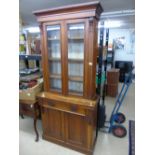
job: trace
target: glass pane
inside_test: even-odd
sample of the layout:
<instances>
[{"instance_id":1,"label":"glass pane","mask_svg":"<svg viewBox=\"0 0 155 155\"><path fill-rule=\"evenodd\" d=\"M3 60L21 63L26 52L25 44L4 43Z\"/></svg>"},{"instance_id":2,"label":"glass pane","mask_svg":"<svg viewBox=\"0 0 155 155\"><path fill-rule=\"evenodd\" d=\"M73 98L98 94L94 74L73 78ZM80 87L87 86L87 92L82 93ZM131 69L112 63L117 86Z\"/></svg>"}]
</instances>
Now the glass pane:
<instances>
[{"instance_id":1,"label":"glass pane","mask_svg":"<svg viewBox=\"0 0 155 155\"><path fill-rule=\"evenodd\" d=\"M55 61L51 62L53 61L49 62L49 68L50 74L59 74L60 76L61 72L61 63L59 62L53 62Z\"/></svg>"},{"instance_id":2,"label":"glass pane","mask_svg":"<svg viewBox=\"0 0 155 155\"><path fill-rule=\"evenodd\" d=\"M71 59L69 58L74 59L83 59L84 57L84 25L83 23L81 24L69 24L68 27L68 58Z\"/></svg>"},{"instance_id":3,"label":"glass pane","mask_svg":"<svg viewBox=\"0 0 155 155\"><path fill-rule=\"evenodd\" d=\"M61 87L62 89L61 83L61 79L59 79L51 78L50 81L50 86L52 89L52 90L56 91L61 92Z\"/></svg>"},{"instance_id":4,"label":"glass pane","mask_svg":"<svg viewBox=\"0 0 155 155\"><path fill-rule=\"evenodd\" d=\"M82 95L83 91L83 83L81 82L69 81L69 89L71 93L75 93L81 95Z\"/></svg>"},{"instance_id":5,"label":"glass pane","mask_svg":"<svg viewBox=\"0 0 155 155\"><path fill-rule=\"evenodd\" d=\"M48 52L49 66L50 82L50 86L51 90L60 91L61 91L62 86L61 81L61 54L60 37L60 25L53 25L51 26L47 26L47 38Z\"/></svg>"},{"instance_id":6,"label":"glass pane","mask_svg":"<svg viewBox=\"0 0 155 155\"><path fill-rule=\"evenodd\" d=\"M68 72L69 76L83 76L83 63L71 62L69 62L68 67Z\"/></svg>"},{"instance_id":7,"label":"glass pane","mask_svg":"<svg viewBox=\"0 0 155 155\"><path fill-rule=\"evenodd\" d=\"M47 32L48 48L48 54L49 58L60 58L61 56L60 40L60 25L56 25L52 26L47 26Z\"/></svg>"},{"instance_id":8,"label":"glass pane","mask_svg":"<svg viewBox=\"0 0 155 155\"><path fill-rule=\"evenodd\" d=\"M80 23L76 24L68 24L68 77L69 81L68 83L69 93L77 93L82 95L83 91L83 74L84 70L83 66L84 54L84 23Z\"/></svg>"}]
</instances>

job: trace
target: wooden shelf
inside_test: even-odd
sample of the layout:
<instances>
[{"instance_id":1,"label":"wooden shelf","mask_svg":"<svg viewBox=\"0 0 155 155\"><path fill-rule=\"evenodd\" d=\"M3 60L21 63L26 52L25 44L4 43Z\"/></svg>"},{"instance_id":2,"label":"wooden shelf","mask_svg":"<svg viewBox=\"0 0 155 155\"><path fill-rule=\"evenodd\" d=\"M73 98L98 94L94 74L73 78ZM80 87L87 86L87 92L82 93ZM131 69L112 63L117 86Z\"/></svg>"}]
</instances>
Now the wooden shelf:
<instances>
[{"instance_id":1,"label":"wooden shelf","mask_svg":"<svg viewBox=\"0 0 155 155\"><path fill-rule=\"evenodd\" d=\"M68 58L68 61L71 62L77 62L81 63L85 60L84 59L80 59Z\"/></svg>"},{"instance_id":2,"label":"wooden shelf","mask_svg":"<svg viewBox=\"0 0 155 155\"><path fill-rule=\"evenodd\" d=\"M68 40L84 40L84 38L75 37L73 38L68 38Z\"/></svg>"},{"instance_id":3,"label":"wooden shelf","mask_svg":"<svg viewBox=\"0 0 155 155\"><path fill-rule=\"evenodd\" d=\"M49 58L49 61L61 61L61 58Z\"/></svg>"},{"instance_id":4,"label":"wooden shelf","mask_svg":"<svg viewBox=\"0 0 155 155\"><path fill-rule=\"evenodd\" d=\"M71 81L74 81L83 82L83 77L81 76L70 76L67 78ZM51 78L61 79L61 74L51 74L50 77Z\"/></svg>"},{"instance_id":5,"label":"wooden shelf","mask_svg":"<svg viewBox=\"0 0 155 155\"><path fill-rule=\"evenodd\" d=\"M77 59L69 58L68 61L71 62L83 63L84 60L82 59ZM61 61L61 58L50 58L47 60L52 61Z\"/></svg>"},{"instance_id":6,"label":"wooden shelf","mask_svg":"<svg viewBox=\"0 0 155 155\"><path fill-rule=\"evenodd\" d=\"M60 38L48 38L49 41L60 41Z\"/></svg>"},{"instance_id":7,"label":"wooden shelf","mask_svg":"<svg viewBox=\"0 0 155 155\"><path fill-rule=\"evenodd\" d=\"M61 92L61 89L59 88L53 87L52 86L51 91L56 92Z\"/></svg>"},{"instance_id":8,"label":"wooden shelf","mask_svg":"<svg viewBox=\"0 0 155 155\"><path fill-rule=\"evenodd\" d=\"M81 76L70 76L67 78L71 81L74 81L83 82L83 77Z\"/></svg>"},{"instance_id":9,"label":"wooden shelf","mask_svg":"<svg viewBox=\"0 0 155 155\"><path fill-rule=\"evenodd\" d=\"M52 74L51 73L50 78L61 79L61 74Z\"/></svg>"},{"instance_id":10,"label":"wooden shelf","mask_svg":"<svg viewBox=\"0 0 155 155\"><path fill-rule=\"evenodd\" d=\"M48 51L50 51L51 53L52 49L53 48L48 47ZM60 51L58 50L56 51L60 53Z\"/></svg>"},{"instance_id":11,"label":"wooden shelf","mask_svg":"<svg viewBox=\"0 0 155 155\"><path fill-rule=\"evenodd\" d=\"M72 95L82 96L83 94L83 92L73 90L69 90L69 94Z\"/></svg>"}]
</instances>

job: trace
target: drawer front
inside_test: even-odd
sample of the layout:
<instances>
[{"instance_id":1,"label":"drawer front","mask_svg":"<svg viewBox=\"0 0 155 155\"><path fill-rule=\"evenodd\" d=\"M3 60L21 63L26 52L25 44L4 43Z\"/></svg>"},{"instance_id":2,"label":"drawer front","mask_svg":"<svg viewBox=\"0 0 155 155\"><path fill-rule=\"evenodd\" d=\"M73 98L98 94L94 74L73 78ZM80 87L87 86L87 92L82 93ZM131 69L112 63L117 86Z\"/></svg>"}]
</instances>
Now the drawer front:
<instances>
[{"instance_id":1,"label":"drawer front","mask_svg":"<svg viewBox=\"0 0 155 155\"><path fill-rule=\"evenodd\" d=\"M66 112L77 113L85 115L85 109L78 105L66 103L58 102L47 100L46 99L43 103L43 105L56 109L61 110L65 112L66 110Z\"/></svg>"},{"instance_id":2,"label":"drawer front","mask_svg":"<svg viewBox=\"0 0 155 155\"><path fill-rule=\"evenodd\" d=\"M35 105L22 104L20 104L20 109L24 111L32 111L33 112L34 111L34 107L33 106Z\"/></svg>"},{"instance_id":3,"label":"drawer front","mask_svg":"<svg viewBox=\"0 0 155 155\"><path fill-rule=\"evenodd\" d=\"M33 117L34 115L34 106L33 108L34 105L23 104L19 104L20 108L19 106L19 110L20 114L31 116Z\"/></svg>"}]
</instances>

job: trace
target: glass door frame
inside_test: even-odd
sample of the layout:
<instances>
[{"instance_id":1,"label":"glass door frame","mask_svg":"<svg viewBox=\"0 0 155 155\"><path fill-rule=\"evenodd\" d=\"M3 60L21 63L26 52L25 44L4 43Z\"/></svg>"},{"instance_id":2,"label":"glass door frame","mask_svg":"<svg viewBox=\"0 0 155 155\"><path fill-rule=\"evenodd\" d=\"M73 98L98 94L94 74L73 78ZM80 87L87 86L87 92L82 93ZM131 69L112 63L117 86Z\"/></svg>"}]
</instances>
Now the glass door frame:
<instances>
[{"instance_id":1,"label":"glass door frame","mask_svg":"<svg viewBox=\"0 0 155 155\"><path fill-rule=\"evenodd\" d=\"M43 42L44 48L43 46L44 61L43 59L44 65L43 63L44 67L43 65L44 71L45 73L44 74L45 78L44 78L46 82L45 85L45 91L49 91L55 93L59 93L59 94L63 92L63 82L62 84L63 78L63 70L62 65L63 67L62 62L63 60L62 55L62 51L63 47L62 42L63 38L62 40L63 33L62 35L62 22L60 21L56 22L49 22L43 23L43 33L44 31L43 36L44 34L43 38L44 38ZM50 78L49 63L49 57L48 48L47 33L47 26L57 26L55 25L60 25L60 50L61 50L60 52L61 56L60 56L61 72L61 90L62 88L61 92L57 92L57 91L51 89L50 86Z\"/></svg>"},{"instance_id":2,"label":"glass door frame","mask_svg":"<svg viewBox=\"0 0 155 155\"><path fill-rule=\"evenodd\" d=\"M67 28L68 24L76 24L83 23L84 25L84 53L83 66L84 64L83 71L83 95L82 95L78 97L83 97L87 96L87 80L89 79L88 75L88 71L87 71L89 67L88 68L89 54L89 49L88 45L89 45L88 33L89 27L89 23L87 19L71 19L73 20L68 20L54 21L43 23L42 28L42 32L43 37L42 42L42 56L43 54L42 60L43 64L44 80L44 91L60 94L67 96L77 96L77 95L69 93L68 88L68 65L68 30ZM50 74L49 69L48 54L47 33L47 29L46 31L47 26L53 26L55 25L60 25L60 36L61 62L61 76L62 92L57 92L50 89Z\"/></svg>"},{"instance_id":3,"label":"glass door frame","mask_svg":"<svg viewBox=\"0 0 155 155\"><path fill-rule=\"evenodd\" d=\"M66 47L65 48L66 54L66 58L65 58L67 63L66 68L66 73L67 81L66 79L67 85L67 94L70 96L78 96L78 95L73 93L69 93L68 85L69 83L68 65L69 61L68 60L68 25L71 24L80 24L80 23L84 24L84 51L83 66L83 95L79 95L79 97L84 97L85 95L85 91L86 75L85 77L86 73L86 67L85 67L87 64L87 59L88 53L86 52L87 50L87 39L88 41L87 36L87 30L88 26L87 21L86 19L74 19L72 20L65 20L65 30L66 34L65 43Z\"/></svg>"}]
</instances>

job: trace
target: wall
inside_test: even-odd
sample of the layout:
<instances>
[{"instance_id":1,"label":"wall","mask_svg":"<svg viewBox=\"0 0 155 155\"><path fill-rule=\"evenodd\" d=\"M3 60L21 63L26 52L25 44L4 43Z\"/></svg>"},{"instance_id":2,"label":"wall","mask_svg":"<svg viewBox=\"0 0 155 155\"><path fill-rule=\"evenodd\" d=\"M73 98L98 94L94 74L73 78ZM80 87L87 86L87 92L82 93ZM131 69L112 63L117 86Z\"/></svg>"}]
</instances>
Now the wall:
<instances>
[{"instance_id":1,"label":"wall","mask_svg":"<svg viewBox=\"0 0 155 155\"><path fill-rule=\"evenodd\" d=\"M109 44L113 44L113 40L120 37L124 37L125 38L124 41L124 49L115 49L115 56L114 60L117 61L115 60L128 61L133 61L133 64L135 64L135 50L134 46L135 44L135 40L134 36L135 32L134 29L109 29ZM105 39L104 40L105 42ZM105 43L104 44L105 46Z\"/></svg>"}]
</instances>

